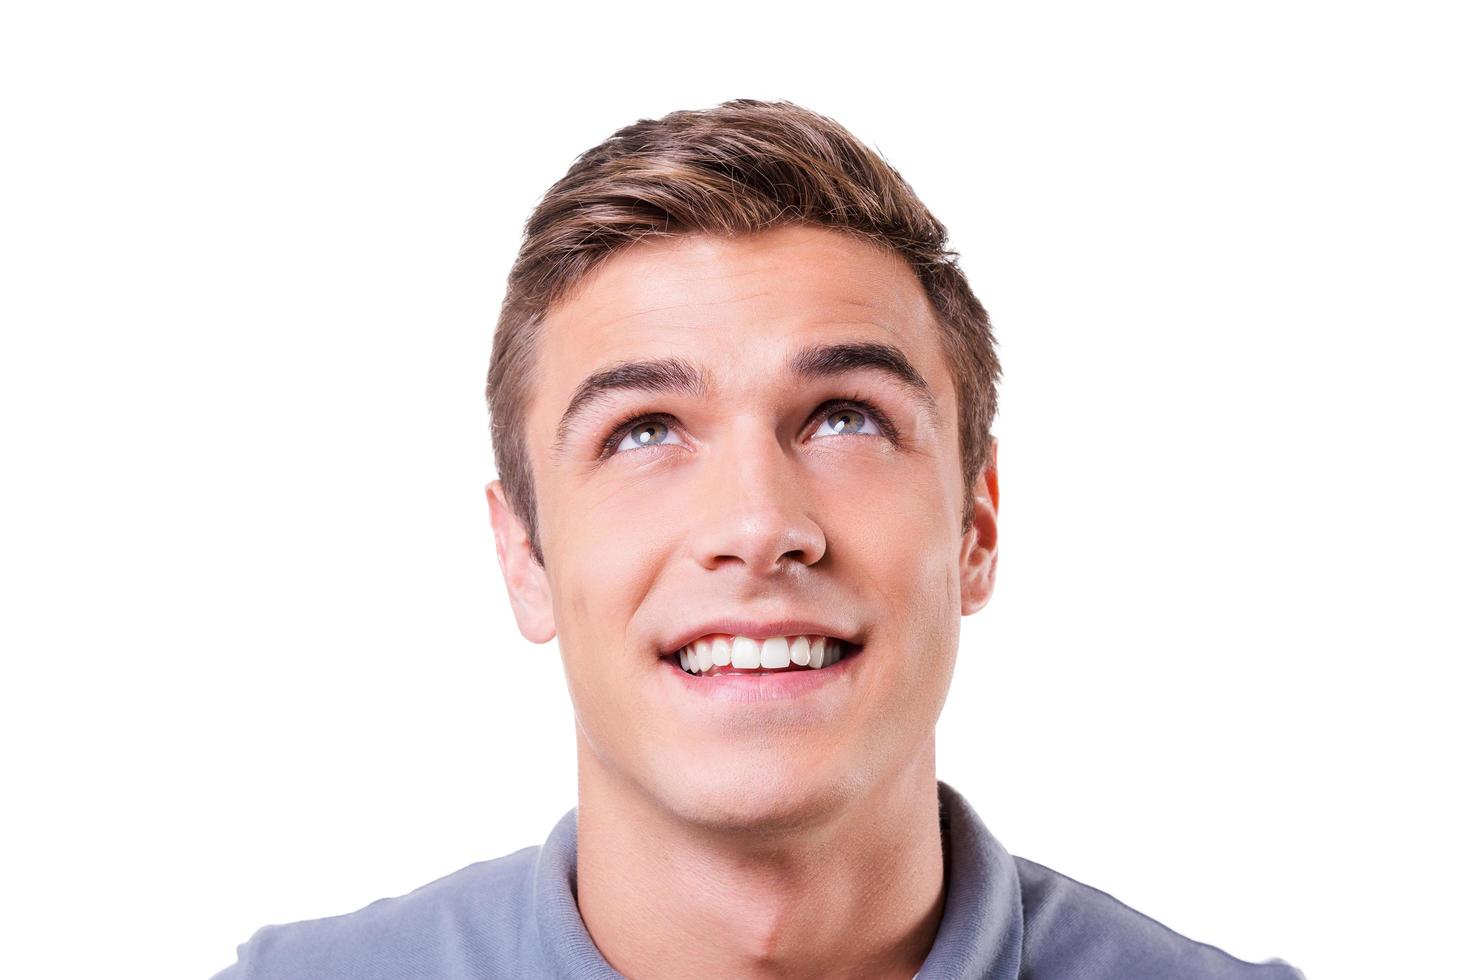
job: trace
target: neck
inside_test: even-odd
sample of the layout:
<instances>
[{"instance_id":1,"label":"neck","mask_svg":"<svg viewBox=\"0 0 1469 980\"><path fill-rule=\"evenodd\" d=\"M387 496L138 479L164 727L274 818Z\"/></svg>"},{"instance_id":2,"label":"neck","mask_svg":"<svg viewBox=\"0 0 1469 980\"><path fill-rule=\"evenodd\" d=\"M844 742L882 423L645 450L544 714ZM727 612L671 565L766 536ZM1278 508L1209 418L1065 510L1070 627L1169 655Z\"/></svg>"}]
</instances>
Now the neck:
<instances>
[{"instance_id":1,"label":"neck","mask_svg":"<svg viewBox=\"0 0 1469 980\"><path fill-rule=\"evenodd\" d=\"M734 839L695 828L601 765L578 733L579 775L576 902L590 935L608 963L621 974L641 980L696 976L782 977L847 976L912 980L933 945L944 909L945 879L932 739L911 765L819 824L786 834Z\"/></svg>"}]
</instances>

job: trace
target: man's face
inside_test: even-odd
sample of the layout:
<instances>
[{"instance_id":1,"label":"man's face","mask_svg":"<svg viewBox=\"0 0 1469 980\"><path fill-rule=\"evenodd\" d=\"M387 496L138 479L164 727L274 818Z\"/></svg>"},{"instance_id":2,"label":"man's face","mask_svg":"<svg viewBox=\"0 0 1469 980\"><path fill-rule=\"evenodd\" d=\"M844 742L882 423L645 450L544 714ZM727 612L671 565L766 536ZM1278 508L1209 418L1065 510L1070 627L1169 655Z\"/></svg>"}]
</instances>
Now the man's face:
<instances>
[{"instance_id":1,"label":"man's face","mask_svg":"<svg viewBox=\"0 0 1469 980\"><path fill-rule=\"evenodd\" d=\"M798 825L930 761L934 728L952 677L961 616L987 599L993 564L993 483L962 489L955 392L931 308L910 268L873 245L824 229L793 226L735 239L684 237L637 244L610 259L547 316L525 423L546 567L529 564L522 534L512 539L507 511L492 493L499 549L523 632L536 641L557 634L579 729L580 762L628 785L691 824L745 829ZM772 633L826 633L854 640L860 649L833 668L765 678L687 675L677 662L679 640L718 628L725 617L766 625L800 619L826 628ZM606 387L561 425L583 380L616 365L665 361L664 371L623 372L642 377L642 388ZM870 363L873 344L912 367L908 381ZM657 390L648 377L696 379L703 381ZM961 510L976 509L977 528L961 536ZM793 375L790 364L805 352L807 371Z\"/></svg>"}]
</instances>

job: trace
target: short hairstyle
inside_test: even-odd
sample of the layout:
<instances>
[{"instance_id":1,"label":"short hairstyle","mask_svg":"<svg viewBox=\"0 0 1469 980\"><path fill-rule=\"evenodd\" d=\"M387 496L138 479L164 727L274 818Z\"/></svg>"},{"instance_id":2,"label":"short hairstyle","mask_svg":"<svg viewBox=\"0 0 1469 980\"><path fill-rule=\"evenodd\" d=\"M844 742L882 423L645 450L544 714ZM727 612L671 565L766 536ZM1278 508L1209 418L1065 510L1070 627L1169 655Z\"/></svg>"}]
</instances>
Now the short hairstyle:
<instances>
[{"instance_id":1,"label":"short hairstyle","mask_svg":"<svg viewBox=\"0 0 1469 980\"><path fill-rule=\"evenodd\" d=\"M493 342L486 389L495 464L509 505L527 530L533 560L544 566L523 417L535 379L538 341L547 311L605 259L644 238L700 234L734 236L795 224L829 228L867 240L902 258L917 276L941 326L942 344L956 389L963 478L963 530L972 527L972 489L987 464L1000 370L989 320L947 244L947 232L893 167L834 120L785 101L732 100L706 110L680 111L630 124L579 156L533 210L509 278Z\"/></svg>"}]
</instances>

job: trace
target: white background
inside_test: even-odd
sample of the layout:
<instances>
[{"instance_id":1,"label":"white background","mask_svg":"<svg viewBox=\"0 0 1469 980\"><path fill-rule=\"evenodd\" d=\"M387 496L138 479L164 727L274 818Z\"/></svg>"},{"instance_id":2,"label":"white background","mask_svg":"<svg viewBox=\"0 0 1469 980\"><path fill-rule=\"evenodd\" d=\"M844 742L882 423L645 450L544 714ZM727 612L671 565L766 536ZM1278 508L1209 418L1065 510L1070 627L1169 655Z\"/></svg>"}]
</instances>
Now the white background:
<instances>
[{"instance_id":1,"label":"white background","mask_svg":"<svg viewBox=\"0 0 1469 980\"><path fill-rule=\"evenodd\" d=\"M0 318L3 832L3 976L209 977L259 925L344 912L540 840L575 800L572 722L556 645L530 646L515 631L495 561L481 488L493 475L481 392L492 327L524 217L576 154L632 120L737 97L788 98L835 117L889 157L945 223L1003 344L1001 580L991 607L965 621L960 664L939 732L939 775L965 793L1006 847L1101 888L1172 927L1249 960L1284 956L1314 979L1447 976L1462 968L1466 529L1464 40L1446 5L1275 2L843 6L760 4L525 8L295 1L288 3L9 3L0 17Z\"/></svg>"}]
</instances>

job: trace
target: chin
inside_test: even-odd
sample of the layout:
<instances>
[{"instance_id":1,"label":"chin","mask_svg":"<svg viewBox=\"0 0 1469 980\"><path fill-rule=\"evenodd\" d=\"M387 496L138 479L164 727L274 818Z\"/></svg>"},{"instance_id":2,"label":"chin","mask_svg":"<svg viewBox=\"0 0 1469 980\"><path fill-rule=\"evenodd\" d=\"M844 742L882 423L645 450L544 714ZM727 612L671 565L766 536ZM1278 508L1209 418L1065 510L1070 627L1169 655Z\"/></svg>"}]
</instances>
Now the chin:
<instances>
[{"instance_id":1,"label":"chin","mask_svg":"<svg viewBox=\"0 0 1469 980\"><path fill-rule=\"evenodd\" d=\"M671 772L664 781L666 791L661 794L667 807L688 824L721 833L773 834L789 832L821 823L843 805L851 783L830 771L814 772L805 767L786 769L759 762L745 766L700 767L696 770Z\"/></svg>"}]
</instances>

